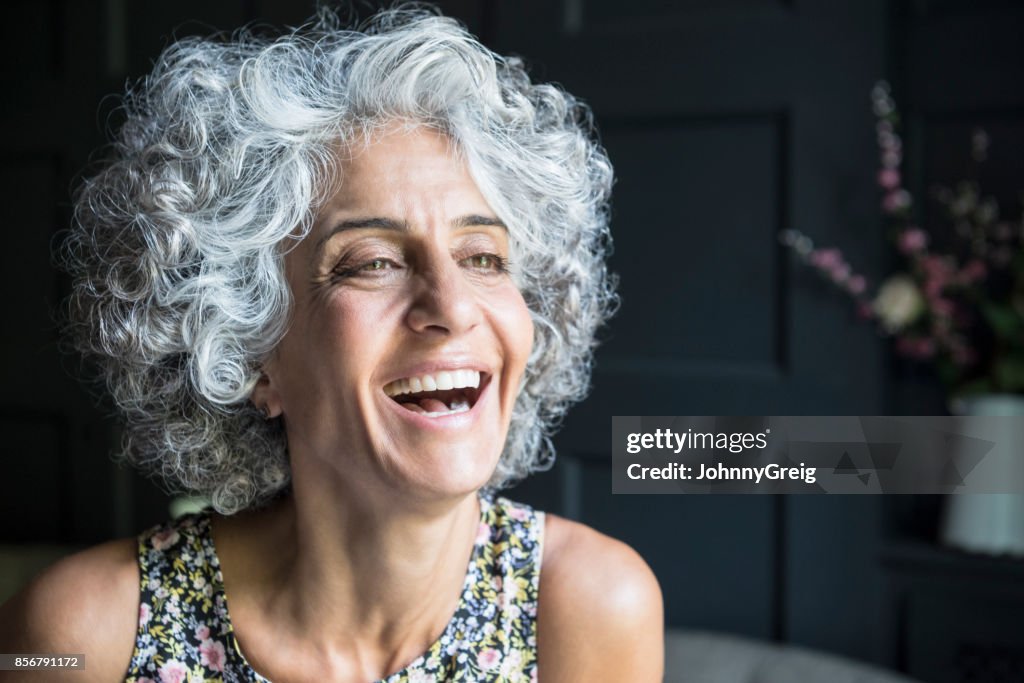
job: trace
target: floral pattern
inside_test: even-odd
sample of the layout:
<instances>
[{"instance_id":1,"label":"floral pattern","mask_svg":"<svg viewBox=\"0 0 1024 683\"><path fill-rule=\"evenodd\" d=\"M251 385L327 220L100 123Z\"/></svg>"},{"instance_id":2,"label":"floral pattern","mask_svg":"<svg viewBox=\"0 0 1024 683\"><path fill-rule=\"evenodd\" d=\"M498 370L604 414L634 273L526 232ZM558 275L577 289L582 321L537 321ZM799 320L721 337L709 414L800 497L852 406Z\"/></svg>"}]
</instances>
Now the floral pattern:
<instances>
[{"instance_id":1,"label":"floral pattern","mask_svg":"<svg viewBox=\"0 0 1024 683\"><path fill-rule=\"evenodd\" d=\"M536 617L544 514L504 498L481 495L481 520L459 604L441 637L419 658L379 683L433 683L456 681L463 683L535 683L537 679L536 644ZM210 532L210 512L206 510L150 529L139 536L141 587L138 634L125 683L270 683L246 662L233 634L219 563Z\"/></svg>"}]
</instances>

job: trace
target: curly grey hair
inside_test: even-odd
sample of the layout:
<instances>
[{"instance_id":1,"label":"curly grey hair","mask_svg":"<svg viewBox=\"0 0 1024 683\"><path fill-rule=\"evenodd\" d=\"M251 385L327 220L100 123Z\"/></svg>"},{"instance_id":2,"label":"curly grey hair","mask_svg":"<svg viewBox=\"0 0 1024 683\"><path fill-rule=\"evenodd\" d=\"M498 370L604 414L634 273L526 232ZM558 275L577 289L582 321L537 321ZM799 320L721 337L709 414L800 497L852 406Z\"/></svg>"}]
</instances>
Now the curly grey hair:
<instances>
[{"instance_id":1,"label":"curly grey hair","mask_svg":"<svg viewBox=\"0 0 1024 683\"><path fill-rule=\"evenodd\" d=\"M291 300L283 269L284 252L308 232L317 207L333 183L339 143L358 140L389 120L404 119L440 129L453 140L485 198L508 226L518 267L515 276L535 323L535 340L502 456L489 485L498 489L550 464L554 455L550 437L565 411L588 391L595 333L615 306L614 284L604 264L609 247L608 205L613 169L594 137L590 109L554 85L531 83L520 60L492 54L455 21L418 6L380 11L359 30L342 30L336 16L325 12L308 25L273 40L240 31L229 40L185 39L167 48L148 77L125 95L126 120L113 141L113 158L80 188L62 260L73 279L68 322L79 350L95 361L126 423L122 456L144 470L161 476L172 489L207 496L225 514L263 503L290 482L286 437L281 420L265 420L248 401L262 365L286 331Z\"/></svg>"}]
</instances>

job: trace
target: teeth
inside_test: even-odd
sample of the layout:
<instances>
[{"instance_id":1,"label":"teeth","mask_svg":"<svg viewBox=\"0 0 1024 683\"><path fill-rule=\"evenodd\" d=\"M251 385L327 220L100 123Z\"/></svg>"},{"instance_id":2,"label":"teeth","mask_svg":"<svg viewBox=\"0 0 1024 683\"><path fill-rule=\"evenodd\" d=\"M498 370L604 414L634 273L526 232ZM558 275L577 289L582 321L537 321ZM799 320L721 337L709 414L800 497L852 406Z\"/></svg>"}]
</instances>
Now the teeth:
<instances>
[{"instance_id":1,"label":"teeth","mask_svg":"<svg viewBox=\"0 0 1024 683\"><path fill-rule=\"evenodd\" d=\"M465 412L470 409L468 402L461 400L455 400L452 404L450 409L446 411L432 412L424 412L423 414L428 417L436 417L455 414Z\"/></svg>"},{"instance_id":2,"label":"teeth","mask_svg":"<svg viewBox=\"0 0 1024 683\"><path fill-rule=\"evenodd\" d=\"M462 388L478 388L480 383L480 372L466 369L461 369L452 371L442 371L437 373L399 379L390 383L384 387L385 394L392 397L404 394L428 391L457 389Z\"/></svg>"},{"instance_id":3,"label":"teeth","mask_svg":"<svg viewBox=\"0 0 1024 683\"><path fill-rule=\"evenodd\" d=\"M470 410L469 402L458 399L453 401L450 409L445 411L429 412L425 411L418 404L404 404L406 409L424 416L433 418L461 413Z\"/></svg>"}]
</instances>

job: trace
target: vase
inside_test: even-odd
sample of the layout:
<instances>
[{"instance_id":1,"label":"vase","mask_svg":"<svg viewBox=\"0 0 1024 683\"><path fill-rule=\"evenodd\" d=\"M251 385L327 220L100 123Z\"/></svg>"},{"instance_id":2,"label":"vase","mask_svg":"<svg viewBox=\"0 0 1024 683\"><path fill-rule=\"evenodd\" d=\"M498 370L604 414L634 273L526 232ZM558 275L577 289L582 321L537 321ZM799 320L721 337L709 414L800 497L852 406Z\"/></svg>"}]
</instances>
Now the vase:
<instances>
[{"instance_id":1,"label":"vase","mask_svg":"<svg viewBox=\"0 0 1024 683\"><path fill-rule=\"evenodd\" d=\"M994 555L1008 555L1024 557L1024 493L989 493L985 494L954 494L946 498L940 534L941 542L947 546L970 552ZM1024 396L1009 394L986 394L955 400L951 406L951 412L956 415L971 416L1023 416L1020 420L1006 421L1002 423L998 434L991 434L992 439L1000 443L1013 443L1021 452L1021 458L1007 463L1005 472L1000 473L1003 481L1014 481L1016 490L1024 490Z\"/></svg>"}]
</instances>

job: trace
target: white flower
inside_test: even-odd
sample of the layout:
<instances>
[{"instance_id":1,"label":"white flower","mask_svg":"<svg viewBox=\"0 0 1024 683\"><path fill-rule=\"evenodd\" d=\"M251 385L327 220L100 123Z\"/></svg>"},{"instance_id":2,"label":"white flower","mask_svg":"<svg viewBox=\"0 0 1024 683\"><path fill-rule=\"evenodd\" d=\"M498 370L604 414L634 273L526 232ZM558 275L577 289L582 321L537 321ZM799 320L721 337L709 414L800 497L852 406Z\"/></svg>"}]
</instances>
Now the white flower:
<instances>
[{"instance_id":1,"label":"white flower","mask_svg":"<svg viewBox=\"0 0 1024 683\"><path fill-rule=\"evenodd\" d=\"M872 305L872 309L878 315L883 326L891 333L899 331L915 321L925 308L923 298L915 282L907 275L898 275L890 278L880 287L878 294Z\"/></svg>"},{"instance_id":2,"label":"white flower","mask_svg":"<svg viewBox=\"0 0 1024 683\"><path fill-rule=\"evenodd\" d=\"M512 678L521 673L523 664L521 651L513 648L502 661L501 666L501 675L507 678Z\"/></svg>"},{"instance_id":3,"label":"white flower","mask_svg":"<svg viewBox=\"0 0 1024 683\"><path fill-rule=\"evenodd\" d=\"M412 670L409 672L408 683L435 683L435 677L423 670L418 668Z\"/></svg>"}]
</instances>

